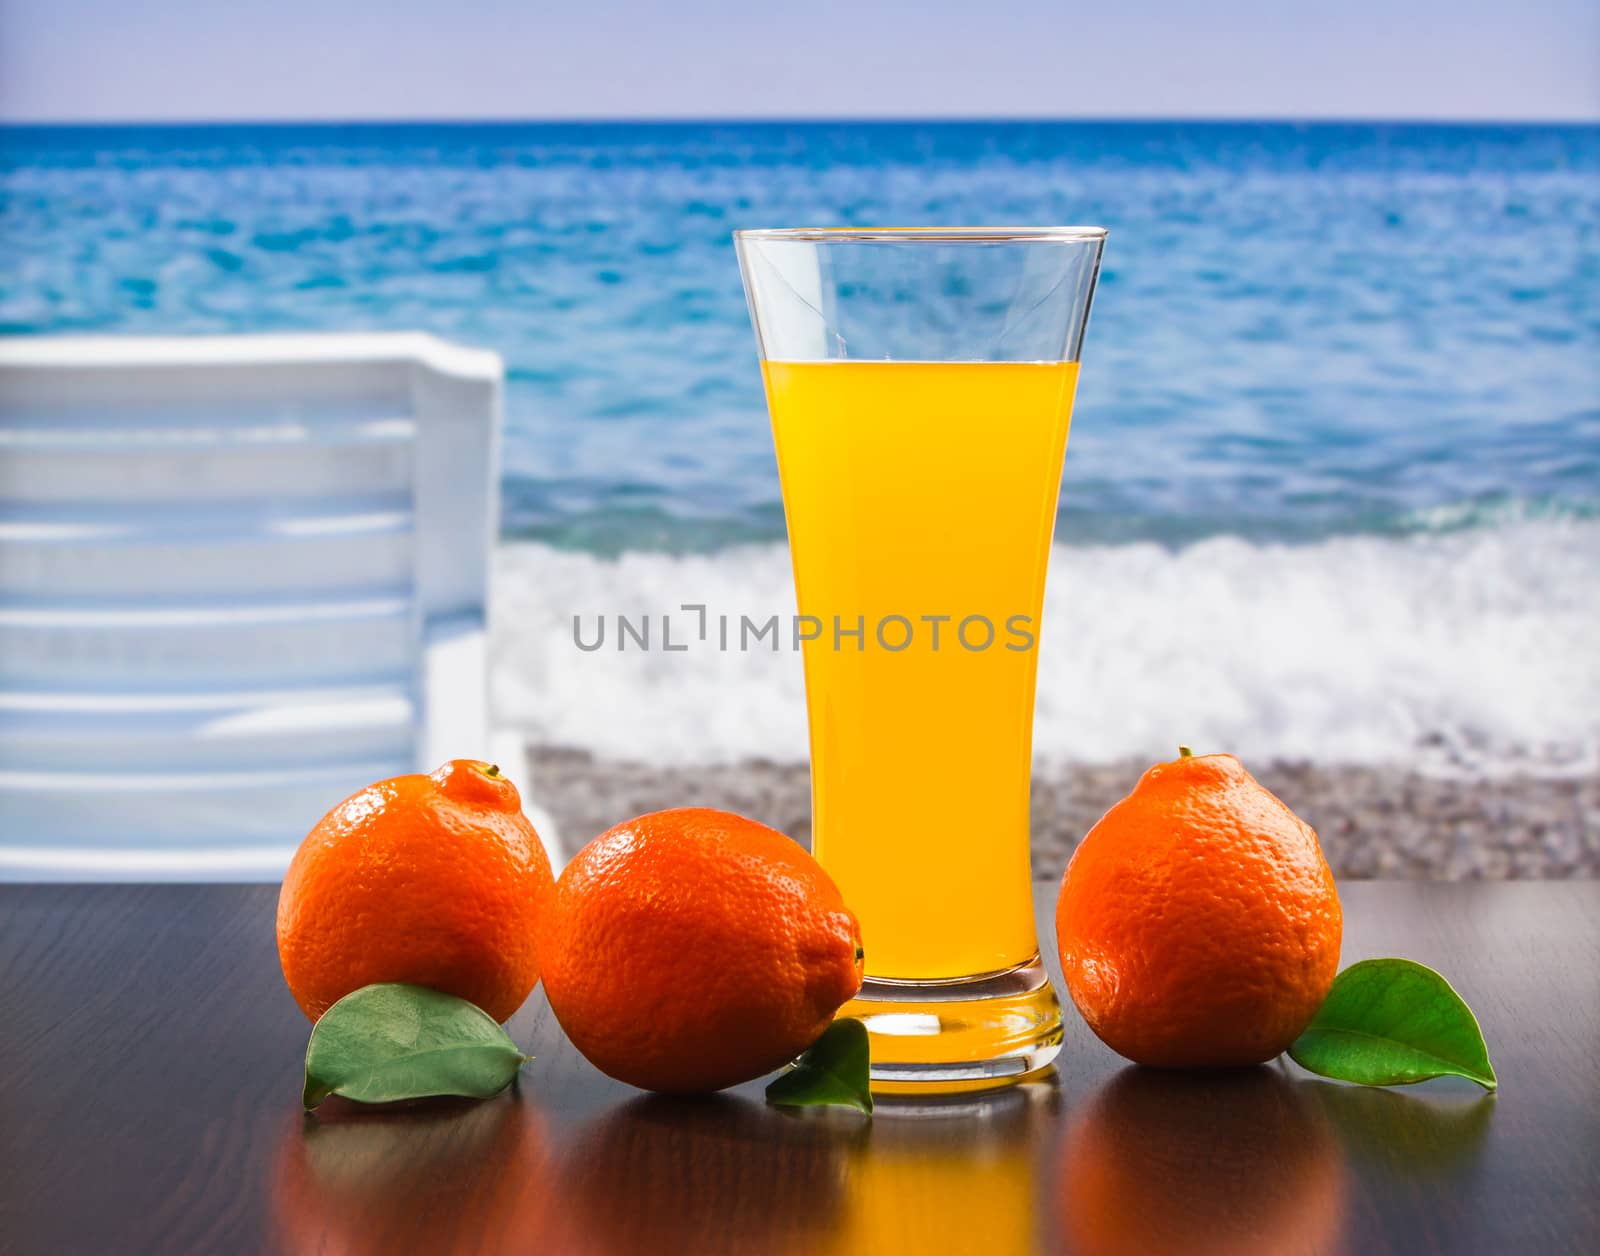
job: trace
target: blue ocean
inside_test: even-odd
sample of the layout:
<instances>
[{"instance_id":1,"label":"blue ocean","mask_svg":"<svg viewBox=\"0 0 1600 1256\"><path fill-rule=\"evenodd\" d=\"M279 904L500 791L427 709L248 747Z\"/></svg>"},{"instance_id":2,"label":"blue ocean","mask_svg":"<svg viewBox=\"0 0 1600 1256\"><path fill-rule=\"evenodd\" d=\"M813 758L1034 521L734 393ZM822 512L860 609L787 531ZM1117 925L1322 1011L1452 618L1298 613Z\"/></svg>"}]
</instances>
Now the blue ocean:
<instances>
[{"instance_id":1,"label":"blue ocean","mask_svg":"<svg viewBox=\"0 0 1600 1256\"><path fill-rule=\"evenodd\" d=\"M1592 768L1600 740L1600 287L1600 127L1157 123L918 123L903 122L0 128L0 331L7 335L415 328L501 352L508 368L500 591L497 703L533 735L646 757L804 754L795 660L620 660L608 681L572 678L555 641L574 612L722 597L782 605L788 594L782 511L754 350L729 235L738 226L965 223L1088 223L1110 228L1067 460L1041 669L1040 753L1097 757L1168 749L1178 730L1275 755ZM658 731L714 691L717 702L694 733ZM638 713L625 730L595 697L608 685Z\"/></svg>"}]
</instances>

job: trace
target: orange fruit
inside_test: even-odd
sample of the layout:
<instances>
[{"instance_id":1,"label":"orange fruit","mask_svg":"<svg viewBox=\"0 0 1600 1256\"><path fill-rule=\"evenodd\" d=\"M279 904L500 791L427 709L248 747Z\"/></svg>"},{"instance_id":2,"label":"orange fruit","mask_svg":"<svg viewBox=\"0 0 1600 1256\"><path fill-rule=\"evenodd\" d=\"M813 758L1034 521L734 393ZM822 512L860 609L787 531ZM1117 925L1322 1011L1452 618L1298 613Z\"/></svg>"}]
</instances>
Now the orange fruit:
<instances>
[{"instance_id":1,"label":"orange fruit","mask_svg":"<svg viewBox=\"0 0 1600 1256\"><path fill-rule=\"evenodd\" d=\"M556 886L543 963L546 995L560 1024L579 1051L606 1074L644 1089L674 1092L713 1091L759 1076L789 1062L819 1037L837 1009L861 988L862 956L858 923L827 874L798 844L769 827L725 811L693 808L658 812L619 824L585 846L567 866Z\"/></svg>"},{"instance_id":2,"label":"orange fruit","mask_svg":"<svg viewBox=\"0 0 1600 1256\"><path fill-rule=\"evenodd\" d=\"M1112 807L1085 837L1068 865L1058 900L1056 925L1063 975L1071 997L1091 1029L1112 1049L1138 1063L1161 1067L1225 1067L1263 1062L1279 1054L1301 1033L1325 997L1337 970L1343 921L1335 884L1313 830L1252 778L1232 755L1189 756L1150 767L1131 793Z\"/></svg>"},{"instance_id":3,"label":"orange fruit","mask_svg":"<svg viewBox=\"0 0 1600 1256\"><path fill-rule=\"evenodd\" d=\"M298 1005L313 1021L345 994L375 982L406 982L430 987L472 1001L499 1022L511 1017L539 979L538 937L553 889L553 874L539 836L522 812L518 790L495 766L457 759L428 775L407 774L370 785L333 808L309 833L290 864L280 892L277 921L278 948L285 978Z\"/></svg>"}]
</instances>

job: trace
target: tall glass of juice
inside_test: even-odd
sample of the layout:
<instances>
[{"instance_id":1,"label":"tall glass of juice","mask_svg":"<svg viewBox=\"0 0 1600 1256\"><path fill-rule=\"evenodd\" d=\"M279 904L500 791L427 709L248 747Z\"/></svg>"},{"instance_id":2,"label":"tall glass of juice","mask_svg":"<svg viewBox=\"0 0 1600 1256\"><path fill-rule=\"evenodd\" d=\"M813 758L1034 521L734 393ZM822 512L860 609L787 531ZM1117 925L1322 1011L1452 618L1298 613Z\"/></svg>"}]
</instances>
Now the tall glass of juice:
<instances>
[{"instance_id":1,"label":"tall glass of juice","mask_svg":"<svg viewBox=\"0 0 1600 1256\"><path fill-rule=\"evenodd\" d=\"M874 1089L918 1093L1000 1086L1040 1072L1060 1050L1061 1013L1040 959L1031 900L1029 802L1033 710L1043 594L1082 342L1105 235L1100 227L745 230L735 241L757 336L779 467L796 586L810 725L814 850L861 921L867 977L860 995L842 1014L863 1018L870 1032Z\"/></svg>"}]
</instances>

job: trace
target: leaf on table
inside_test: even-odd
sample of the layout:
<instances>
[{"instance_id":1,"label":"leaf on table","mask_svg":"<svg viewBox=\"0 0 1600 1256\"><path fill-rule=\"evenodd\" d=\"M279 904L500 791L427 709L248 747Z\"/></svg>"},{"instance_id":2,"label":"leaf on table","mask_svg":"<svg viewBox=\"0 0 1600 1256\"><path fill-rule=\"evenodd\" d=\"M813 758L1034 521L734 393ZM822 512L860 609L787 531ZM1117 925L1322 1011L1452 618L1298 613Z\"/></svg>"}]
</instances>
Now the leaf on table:
<instances>
[{"instance_id":1,"label":"leaf on table","mask_svg":"<svg viewBox=\"0 0 1600 1256\"><path fill-rule=\"evenodd\" d=\"M834 1021L817 1041L788 1069L770 1083L765 1092L767 1102L781 1106L837 1105L851 1107L869 1115L872 1111L868 1031L862 1021L852 1018L844 1018Z\"/></svg>"},{"instance_id":2,"label":"leaf on table","mask_svg":"<svg viewBox=\"0 0 1600 1256\"><path fill-rule=\"evenodd\" d=\"M306 1053L303 1104L309 1111L334 1094L362 1103L378 1103L437 1096L490 1097L508 1086L527 1057L488 1014L465 1000L420 986L383 982L356 990L330 1007L314 1025Z\"/></svg>"},{"instance_id":3,"label":"leaf on table","mask_svg":"<svg viewBox=\"0 0 1600 1256\"><path fill-rule=\"evenodd\" d=\"M1441 975L1424 965L1398 958L1363 960L1339 974L1309 1026L1289 1048L1289 1055L1303 1068L1327 1077L1369 1085L1404 1085L1446 1075L1465 1077L1492 1091L1498 1085L1478 1022L1469 1007Z\"/></svg>"}]
</instances>

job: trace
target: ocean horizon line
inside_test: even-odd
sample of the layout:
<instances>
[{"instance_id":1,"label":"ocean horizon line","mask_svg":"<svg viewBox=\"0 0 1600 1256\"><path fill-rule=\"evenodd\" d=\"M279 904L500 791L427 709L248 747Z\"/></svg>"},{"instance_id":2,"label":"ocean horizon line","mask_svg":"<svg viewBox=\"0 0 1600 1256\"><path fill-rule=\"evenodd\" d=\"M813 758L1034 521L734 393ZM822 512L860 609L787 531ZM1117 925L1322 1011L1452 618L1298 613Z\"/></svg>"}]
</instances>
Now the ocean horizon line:
<instances>
[{"instance_id":1,"label":"ocean horizon line","mask_svg":"<svg viewBox=\"0 0 1600 1256\"><path fill-rule=\"evenodd\" d=\"M1341 128L1534 129L1600 130L1600 118L1410 117L1323 115L1301 117L1236 115L1077 115L971 115L949 116L886 115L754 116L682 115L638 117L624 115L576 116L397 118L361 117L271 118L236 118L0 119L0 131L147 130L279 130L315 128L333 130L388 130L551 127L564 128L745 126L749 127L878 127L953 126L1268 127L1299 129Z\"/></svg>"}]
</instances>

